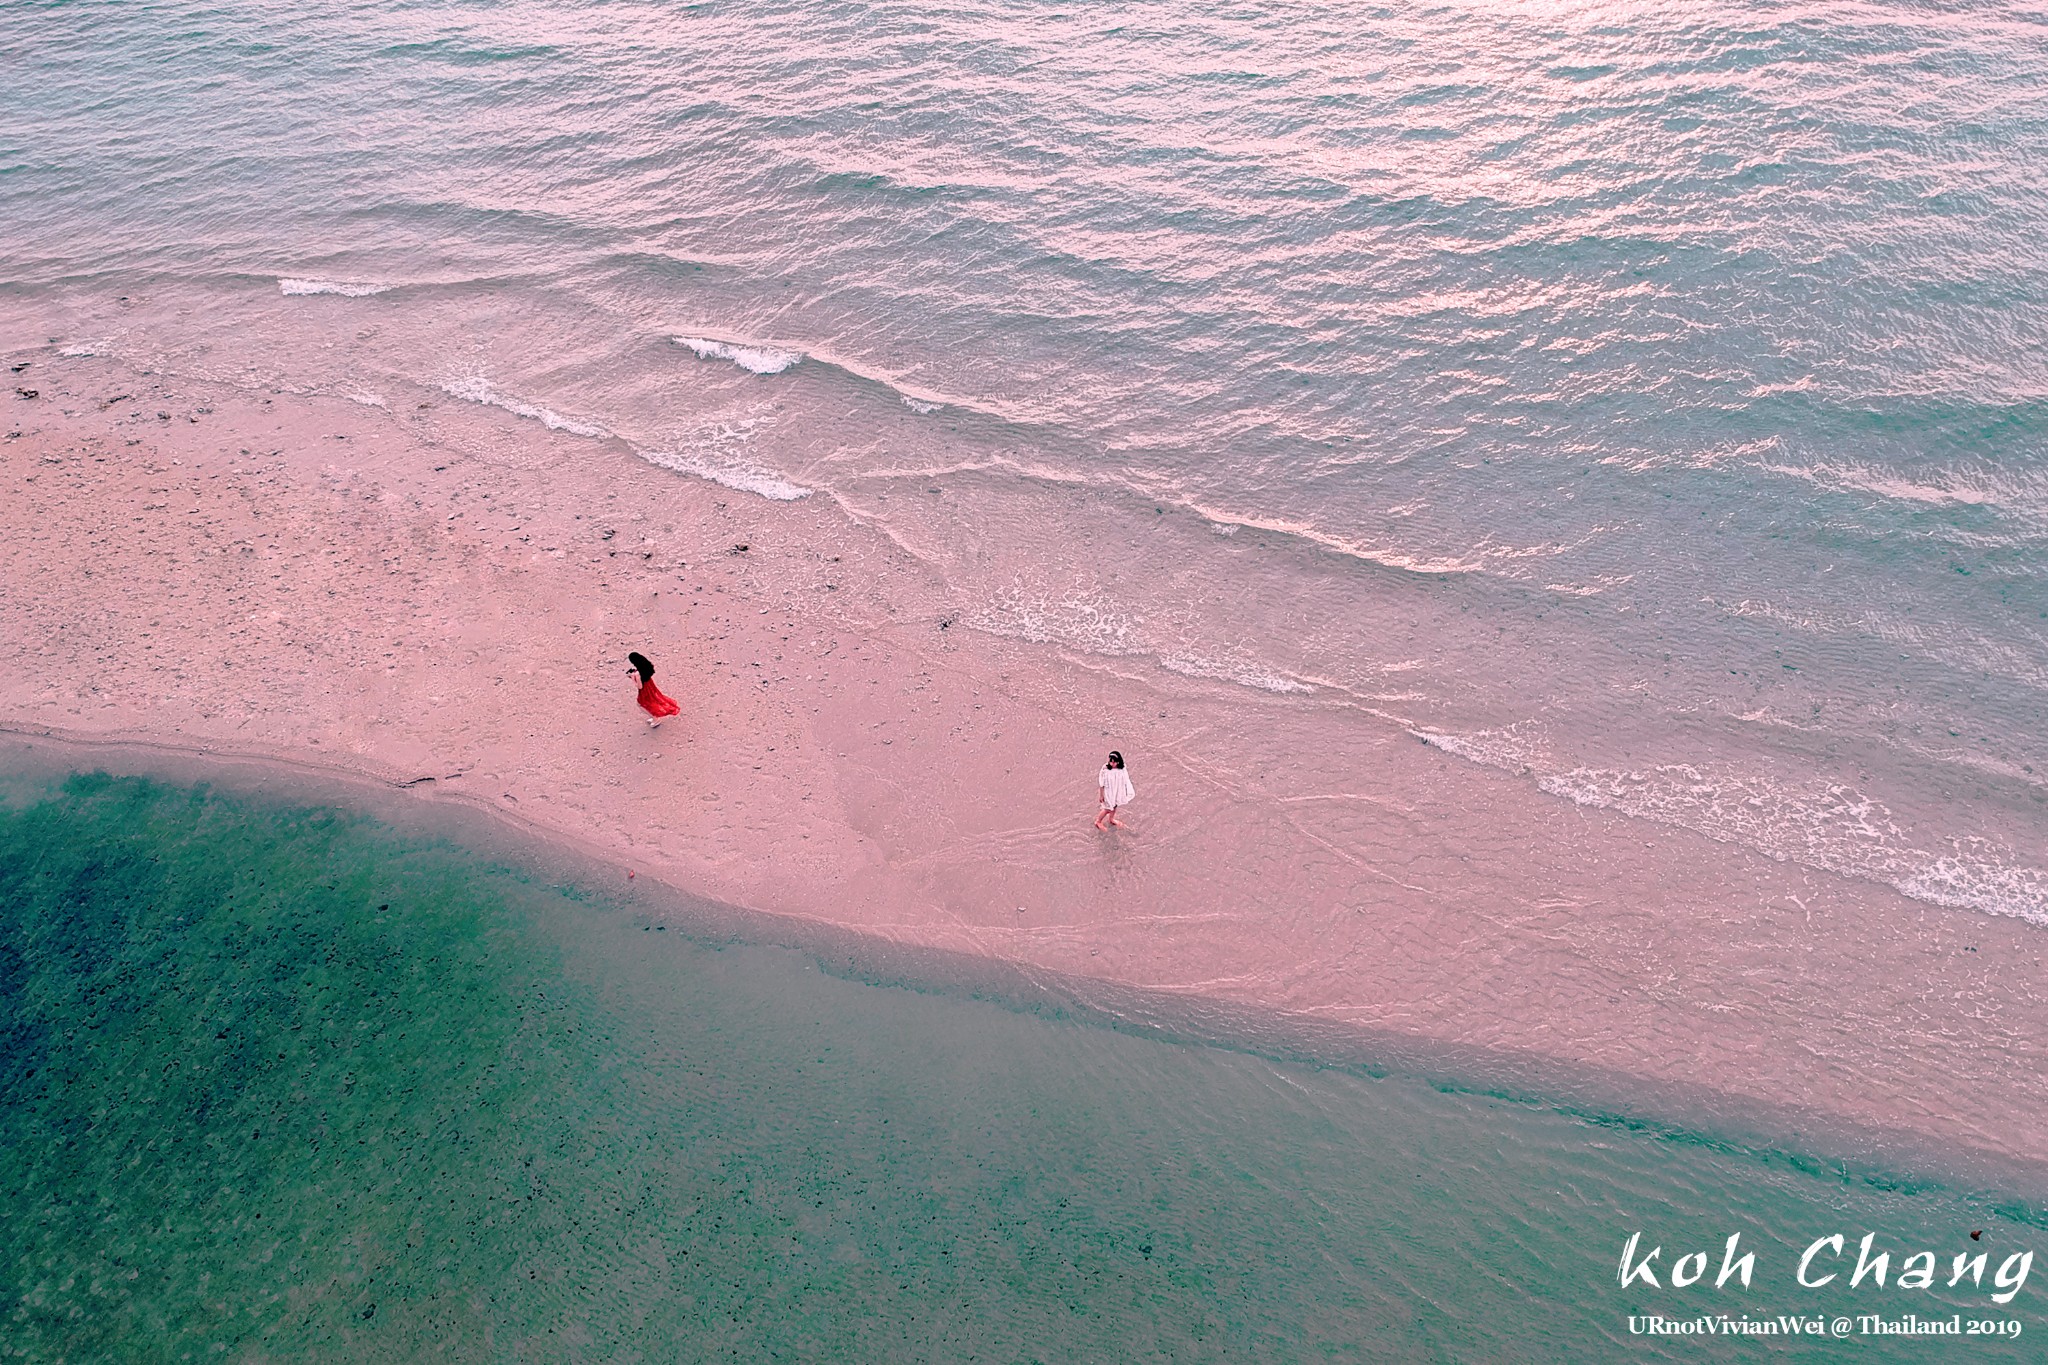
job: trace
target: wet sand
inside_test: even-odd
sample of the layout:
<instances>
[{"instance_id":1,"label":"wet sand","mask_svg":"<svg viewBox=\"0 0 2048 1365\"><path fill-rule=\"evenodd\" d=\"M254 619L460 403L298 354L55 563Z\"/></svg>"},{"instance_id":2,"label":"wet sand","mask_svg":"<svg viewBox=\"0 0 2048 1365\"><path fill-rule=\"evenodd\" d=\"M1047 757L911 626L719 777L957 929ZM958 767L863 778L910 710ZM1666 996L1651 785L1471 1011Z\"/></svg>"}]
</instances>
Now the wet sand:
<instances>
[{"instance_id":1,"label":"wet sand","mask_svg":"<svg viewBox=\"0 0 2048 1365\"><path fill-rule=\"evenodd\" d=\"M9 396L0 449L0 727L18 733L311 763L493 810L613 856L617 867L731 904L915 946L1426 1042L1546 1058L1781 1111L1897 1135L1915 1149L2048 1163L2039 930L2021 921L1946 909L1686 832L1572 804L1446 755L1360 707L1271 707L1247 689L1108 664L978 632L947 614L921 560L824 496L779 504L650 466L613 445L423 389L381 406L137 374L108 359L18 350L34 400ZM1094 834L1094 771L1110 746L1127 754L1140 793L1126 834ZM632 704L626 650L652 655L685 714L652 732Z\"/></svg>"}]
</instances>

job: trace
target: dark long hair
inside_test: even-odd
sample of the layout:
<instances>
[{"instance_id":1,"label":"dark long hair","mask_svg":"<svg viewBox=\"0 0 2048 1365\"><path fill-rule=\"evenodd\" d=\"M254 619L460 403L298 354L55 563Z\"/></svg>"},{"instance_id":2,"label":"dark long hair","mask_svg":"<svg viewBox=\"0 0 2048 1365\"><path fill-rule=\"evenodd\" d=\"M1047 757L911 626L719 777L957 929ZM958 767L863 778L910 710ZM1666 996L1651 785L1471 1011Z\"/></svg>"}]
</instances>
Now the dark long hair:
<instances>
[{"instance_id":1,"label":"dark long hair","mask_svg":"<svg viewBox=\"0 0 2048 1365\"><path fill-rule=\"evenodd\" d=\"M654 666L650 660L636 651L628 654L629 664L638 672L643 683L650 682L654 675Z\"/></svg>"},{"instance_id":2,"label":"dark long hair","mask_svg":"<svg viewBox=\"0 0 2048 1365\"><path fill-rule=\"evenodd\" d=\"M1107 766L1116 769L1123 769L1125 765L1123 757L1119 751L1110 751Z\"/></svg>"}]
</instances>

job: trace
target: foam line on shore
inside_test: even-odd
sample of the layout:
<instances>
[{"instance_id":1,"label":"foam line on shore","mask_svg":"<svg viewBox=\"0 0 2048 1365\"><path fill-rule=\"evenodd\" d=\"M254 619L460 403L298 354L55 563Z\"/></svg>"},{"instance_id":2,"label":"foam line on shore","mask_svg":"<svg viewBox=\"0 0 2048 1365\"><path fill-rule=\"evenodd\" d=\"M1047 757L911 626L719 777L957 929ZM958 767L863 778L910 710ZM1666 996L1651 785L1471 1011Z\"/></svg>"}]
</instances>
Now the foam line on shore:
<instances>
[{"instance_id":1,"label":"foam line on shore","mask_svg":"<svg viewBox=\"0 0 2048 1365\"><path fill-rule=\"evenodd\" d=\"M1762 778L1706 773L1689 764L1666 764L1641 770L1580 767L1546 770L1535 739L1510 729L1461 735L1420 729L1407 731L1421 742L1477 765L1534 778L1537 789L1585 807L1612 810L1629 817L1689 830L1719 842L1745 847L1770 858L1886 886L1927 904L2015 917L2048 927L2048 872L2018 862L2011 851L1982 838L1958 840L1952 852L1940 853L1914 846L1881 802L1832 782L1801 791Z\"/></svg>"},{"instance_id":2,"label":"foam line on shore","mask_svg":"<svg viewBox=\"0 0 2048 1365\"><path fill-rule=\"evenodd\" d=\"M500 393L487 379L475 376L443 382L440 386L443 391L456 398L502 409L515 415L540 421L550 429L598 439L609 439L613 434L608 428L594 422L565 416L547 407L529 403Z\"/></svg>"}]
</instances>

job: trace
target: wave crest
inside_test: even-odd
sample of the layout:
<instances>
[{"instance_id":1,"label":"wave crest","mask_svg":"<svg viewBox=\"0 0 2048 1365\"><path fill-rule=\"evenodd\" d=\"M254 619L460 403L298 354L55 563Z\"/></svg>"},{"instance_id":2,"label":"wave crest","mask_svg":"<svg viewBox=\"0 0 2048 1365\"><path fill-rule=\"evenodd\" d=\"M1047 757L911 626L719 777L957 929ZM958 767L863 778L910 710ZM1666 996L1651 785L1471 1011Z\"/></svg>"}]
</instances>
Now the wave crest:
<instances>
[{"instance_id":1,"label":"wave crest","mask_svg":"<svg viewBox=\"0 0 2048 1365\"><path fill-rule=\"evenodd\" d=\"M288 277L279 279L280 292L287 296L302 296L328 294L350 297L365 297L386 292L394 286L377 283L334 281Z\"/></svg>"},{"instance_id":2,"label":"wave crest","mask_svg":"<svg viewBox=\"0 0 2048 1365\"><path fill-rule=\"evenodd\" d=\"M804 353L764 346L752 346L706 338L676 336L673 341L694 351L700 358L728 361L757 375L772 375L788 369L805 359Z\"/></svg>"},{"instance_id":3,"label":"wave crest","mask_svg":"<svg viewBox=\"0 0 2048 1365\"><path fill-rule=\"evenodd\" d=\"M441 383L442 390L454 397L481 404L496 407L520 416L538 420L551 429L598 439L610 438L613 434L601 425L566 417L544 406L533 405L498 393L488 380L478 376Z\"/></svg>"},{"instance_id":4,"label":"wave crest","mask_svg":"<svg viewBox=\"0 0 2048 1365\"><path fill-rule=\"evenodd\" d=\"M773 501L794 501L811 496L812 490L770 473L737 463L712 461L694 453L636 450L641 458L656 466L703 479L737 491L749 493Z\"/></svg>"}]
</instances>

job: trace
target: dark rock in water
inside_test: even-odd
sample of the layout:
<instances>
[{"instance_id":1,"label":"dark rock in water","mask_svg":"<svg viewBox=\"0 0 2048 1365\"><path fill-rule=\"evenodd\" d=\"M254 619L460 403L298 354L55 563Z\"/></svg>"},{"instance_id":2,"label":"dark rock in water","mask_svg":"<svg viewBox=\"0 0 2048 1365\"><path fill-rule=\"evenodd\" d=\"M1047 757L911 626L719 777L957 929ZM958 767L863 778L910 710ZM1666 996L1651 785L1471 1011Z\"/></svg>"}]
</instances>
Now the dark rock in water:
<instances>
[{"instance_id":1,"label":"dark rock in water","mask_svg":"<svg viewBox=\"0 0 2048 1365\"><path fill-rule=\"evenodd\" d=\"M17 387L16 392L19 397L25 399L35 399L40 395L38 390Z\"/></svg>"}]
</instances>

